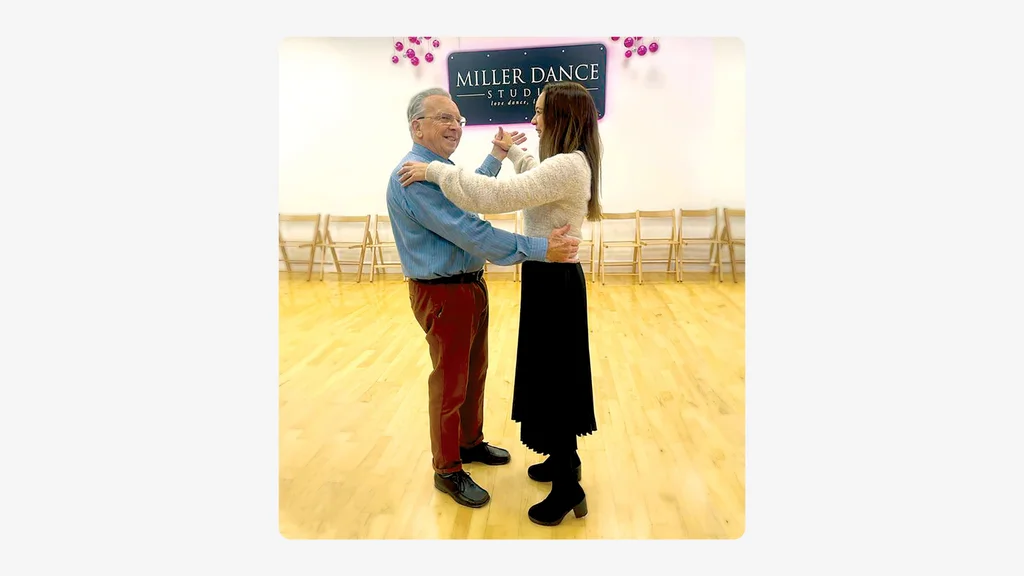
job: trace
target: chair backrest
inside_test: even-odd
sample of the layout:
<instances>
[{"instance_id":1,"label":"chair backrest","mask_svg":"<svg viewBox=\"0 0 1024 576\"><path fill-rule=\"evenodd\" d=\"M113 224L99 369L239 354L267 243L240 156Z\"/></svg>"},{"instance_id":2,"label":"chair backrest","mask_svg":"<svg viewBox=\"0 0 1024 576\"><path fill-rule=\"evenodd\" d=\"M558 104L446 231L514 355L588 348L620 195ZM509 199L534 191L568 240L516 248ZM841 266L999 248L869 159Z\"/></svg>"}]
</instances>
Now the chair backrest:
<instances>
[{"instance_id":1,"label":"chair backrest","mask_svg":"<svg viewBox=\"0 0 1024 576\"><path fill-rule=\"evenodd\" d=\"M380 225L387 225L390 230L390 217L385 214L376 214L373 229L373 241L375 244L394 245L395 241L385 242L380 242Z\"/></svg>"},{"instance_id":2,"label":"chair backrest","mask_svg":"<svg viewBox=\"0 0 1024 576\"><path fill-rule=\"evenodd\" d=\"M718 238L720 232L719 221L719 212L717 208L711 208L707 209L691 209L687 210L681 209L679 212L679 239L702 240L713 240ZM711 218L713 224L711 230L707 236L686 236L683 231L689 227L685 223L687 219L703 219L706 218Z\"/></svg>"},{"instance_id":3,"label":"chair backrest","mask_svg":"<svg viewBox=\"0 0 1024 576\"><path fill-rule=\"evenodd\" d=\"M632 212L612 213L602 213L600 222L601 222L600 230L601 242L605 242L607 237L605 231L605 222L613 220L633 220L635 225L634 228L634 242L639 242L640 227L639 224L639 211Z\"/></svg>"},{"instance_id":4,"label":"chair backrest","mask_svg":"<svg viewBox=\"0 0 1024 576\"><path fill-rule=\"evenodd\" d=\"M640 238L644 240L675 240L677 230L676 213L675 209L666 210L638 211L638 220L642 228L645 220L662 221L666 219L670 219L669 236L651 236L645 235L641 230Z\"/></svg>"},{"instance_id":5,"label":"chair backrest","mask_svg":"<svg viewBox=\"0 0 1024 576\"><path fill-rule=\"evenodd\" d=\"M745 238L735 236L733 228L733 219L744 218L745 220L745 209L741 209L723 208L725 231L728 239L735 241L743 241Z\"/></svg>"},{"instance_id":6,"label":"chair backrest","mask_svg":"<svg viewBox=\"0 0 1024 576\"><path fill-rule=\"evenodd\" d=\"M320 222L321 214L279 214L279 222Z\"/></svg>"},{"instance_id":7,"label":"chair backrest","mask_svg":"<svg viewBox=\"0 0 1024 576\"><path fill-rule=\"evenodd\" d=\"M718 210L715 208L709 208L711 209L697 210L688 210L680 209L680 217L713 217L717 218L718 214Z\"/></svg>"},{"instance_id":8,"label":"chair backrest","mask_svg":"<svg viewBox=\"0 0 1024 576\"><path fill-rule=\"evenodd\" d=\"M639 211L633 211L635 212L613 213L602 213L602 220L606 219L609 220L617 220L634 219L638 218Z\"/></svg>"},{"instance_id":9,"label":"chair backrest","mask_svg":"<svg viewBox=\"0 0 1024 576\"><path fill-rule=\"evenodd\" d=\"M332 224L353 223L359 223L363 224L363 229L360 242L365 242L369 237L369 229L371 221L371 215L356 216L342 215L336 215L326 214L324 217L324 243L335 243L330 228Z\"/></svg>"},{"instance_id":10,"label":"chair backrest","mask_svg":"<svg viewBox=\"0 0 1024 576\"><path fill-rule=\"evenodd\" d=\"M345 223L360 223L364 222L369 223L371 219L371 215L357 216L335 215L327 214L325 217L328 223L334 222Z\"/></svg>"},{"instance_id":11,"label":"chair backrest","mask_svg":"<svg viewBox=\"0 0 1024 576\"><path fill-rule=\"evenodd\" d=\"M279 213L279 244L283 244L288 241L284 237L283 227L280 224L287 223L313 223L311 234L311 238L301 242L317 242L320 237L320 228L321 214L283 214Z\"/></svg>"}]
</instances>

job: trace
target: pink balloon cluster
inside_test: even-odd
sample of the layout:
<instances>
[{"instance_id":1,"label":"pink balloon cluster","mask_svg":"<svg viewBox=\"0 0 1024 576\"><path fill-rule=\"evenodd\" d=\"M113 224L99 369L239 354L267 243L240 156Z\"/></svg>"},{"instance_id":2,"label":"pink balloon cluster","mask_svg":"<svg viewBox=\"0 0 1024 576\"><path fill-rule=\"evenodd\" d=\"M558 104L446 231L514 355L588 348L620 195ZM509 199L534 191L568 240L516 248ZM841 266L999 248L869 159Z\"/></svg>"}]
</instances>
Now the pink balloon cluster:
<instances>
[{"instance_id":1,"label":"pink balloon cluster","mask_svg":"<svg viewBox=\"0 0 1024 576\"><path fill-rule=\"evenodd\" d=\"M649 53L652 54L659 52L660 47L656 37L647 44L643 44L643 37L625 37L623 40L623 45L625 48L624 57L631 58L635 52L638 56L643 56ZM618 42L621 37L611 37L611 41Z\"/></svg>"},{"instance_id":2,"label":"pink balloon cluster","mask_svg":"<svg viewBox=\"0 0 1024 576\"><path fill-rule=\"evenodd\" d=\"M434 55L430 51L430 47L437 49L441 45L440 40L430 37L407 37L408 47L400 40L395 42L394 47L395 51L401 55L401 59L398 54L390 56L392 64L399 64L403 58L409 61L410 65L417 66L420 64L420 55L417 51L417 48L427 51L421 55L428 64L434 61Z\"/></svg>"}]
</instances>

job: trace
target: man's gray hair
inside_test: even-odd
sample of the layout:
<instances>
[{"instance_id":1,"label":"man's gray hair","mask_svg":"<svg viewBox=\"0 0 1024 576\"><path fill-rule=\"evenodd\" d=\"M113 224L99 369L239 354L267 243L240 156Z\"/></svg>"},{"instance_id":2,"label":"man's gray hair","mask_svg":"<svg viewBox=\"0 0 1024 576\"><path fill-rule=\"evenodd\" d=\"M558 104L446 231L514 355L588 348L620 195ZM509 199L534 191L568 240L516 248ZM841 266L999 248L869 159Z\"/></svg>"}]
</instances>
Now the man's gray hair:
<instances>
[{"instance_id":1,"label":"man's gray hair","mask_svg":"<svg viewBox=\"0 0 1024 576\"><path fill-rule=\"evenodd\" d=\"M429 88L418 93L411 98L407 112L407 119L409 123L425 114L425 100L430 96L439 95L450 99L451 97L448 91L441 88Z\"/></svg>"}]
</instances>

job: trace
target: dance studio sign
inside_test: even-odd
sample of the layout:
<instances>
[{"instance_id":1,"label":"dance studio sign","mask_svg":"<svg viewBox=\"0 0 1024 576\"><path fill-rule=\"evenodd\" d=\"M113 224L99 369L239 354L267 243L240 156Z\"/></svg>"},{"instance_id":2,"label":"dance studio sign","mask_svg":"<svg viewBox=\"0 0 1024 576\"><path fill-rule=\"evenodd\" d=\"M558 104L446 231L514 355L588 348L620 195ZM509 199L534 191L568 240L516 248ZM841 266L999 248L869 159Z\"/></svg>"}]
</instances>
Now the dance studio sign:
<instances>
[{"instance_id":1,"label":"dance studio sign","mask_svg":"<svg viewBox=\"0 0 1024 576\"><path fill-rule=\"evenodd\" d=\"M574 81L584 86L593 96L600 119L605 115L607 50L604 44L589 44L496 50L451 52L448 58L448 73L449 91L469 125L528 124L533 117L537 98L546 84L559 81Z\"/></svg>"}]
</instances>

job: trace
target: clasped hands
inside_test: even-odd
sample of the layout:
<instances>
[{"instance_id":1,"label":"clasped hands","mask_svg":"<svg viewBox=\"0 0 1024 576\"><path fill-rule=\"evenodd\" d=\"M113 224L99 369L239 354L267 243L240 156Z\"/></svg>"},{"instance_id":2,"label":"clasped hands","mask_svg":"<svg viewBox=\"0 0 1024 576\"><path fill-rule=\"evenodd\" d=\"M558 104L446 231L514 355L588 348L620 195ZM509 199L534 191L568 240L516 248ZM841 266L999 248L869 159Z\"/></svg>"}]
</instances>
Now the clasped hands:
<instances>
[{"instance_id":1,"label":"clasped hands","mask_svg":"<svg viewBox=\"0 0 1024 576\"><path fill-rule=\"evenodd\" d=\"M513 145L520 145L528 139L525 134L517 131L507 132L509 133L504 132L503 128L499 127L497 134L492 142L496 147L500 148L503 152L507 153ZM524 147L522 147L523 151L528 150Z\"/></svg>"},{"instance_id":2,"label":"clasped hands","mask_svg":"<svg viewBox=\"0 0 1024 576\"><path fill-rule=\"evenodd\" d=\"M492 153L499 161L503 160L507 153L513 145L520 145L528 139L525 134L517 131L505 132L500 126L496 135L492 142L496 150ZM426 172L428 164L421 162L406 162L398 173L401 186L406 187L415 182L426 180ZM498 149L502 152L495 153ZM524 146L522 150L527 150Z\"/></svg>"}]
</instances>

